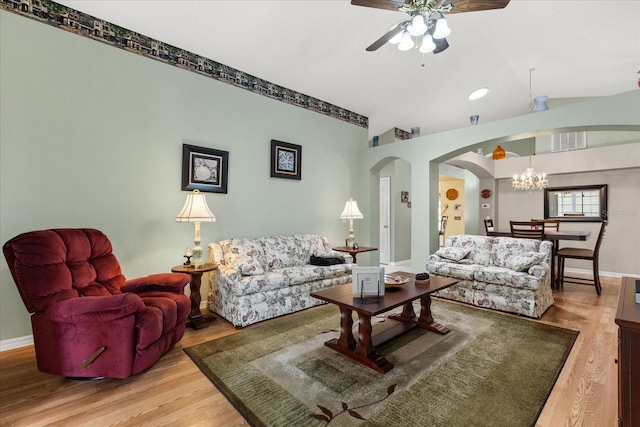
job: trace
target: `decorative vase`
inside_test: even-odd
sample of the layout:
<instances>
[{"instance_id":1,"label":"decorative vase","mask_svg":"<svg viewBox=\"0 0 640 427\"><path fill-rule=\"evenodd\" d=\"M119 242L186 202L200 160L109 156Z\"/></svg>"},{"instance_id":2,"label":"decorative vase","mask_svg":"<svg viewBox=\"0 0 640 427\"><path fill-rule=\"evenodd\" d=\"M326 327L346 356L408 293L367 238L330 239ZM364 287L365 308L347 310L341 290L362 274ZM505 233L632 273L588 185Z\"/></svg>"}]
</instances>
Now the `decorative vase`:
<instances>
[{"instance_id":1,"label":"decorative vase","mask_svg":"<svg viewBox=\"0 0 640 427\"><path fill-rule=\"evenodd\" d=\"M541 96L534 98L534 107L533 111L536 112L541 111L548 110L547 101L548 100L548 96Z\"/></svg>"},{"instance_id":2,"label":"decorative vase","mask_svg":"<svg viewBox=\"0 0 640 427\"><path fill-rule=\"evenodd\" d=\"M471 125L477 125L479 120L479 115L473 115L471 116L470 117L470 121Z\"/></svg>"},{"instance_id":3,"label":"decorative vase","mask_svg":"<svg viewBox=\"0 0 640 427\"><path fill-rule=\"evenodd\" d=\"M379 146L379 136L373 136L372 146L375 147Z\"/></svg>"},{"instance_id":4,"label":"decorative vase","mask_svg":"<svg viewBox=\"0 0 640 427\"><path fill-rule=\"evenodd\" d=\"M501 160L506 158L506 153L504 149L499 145L494 149L494 150L492 154L492 159L495 160Z\"/></svg>"}]
</instances>

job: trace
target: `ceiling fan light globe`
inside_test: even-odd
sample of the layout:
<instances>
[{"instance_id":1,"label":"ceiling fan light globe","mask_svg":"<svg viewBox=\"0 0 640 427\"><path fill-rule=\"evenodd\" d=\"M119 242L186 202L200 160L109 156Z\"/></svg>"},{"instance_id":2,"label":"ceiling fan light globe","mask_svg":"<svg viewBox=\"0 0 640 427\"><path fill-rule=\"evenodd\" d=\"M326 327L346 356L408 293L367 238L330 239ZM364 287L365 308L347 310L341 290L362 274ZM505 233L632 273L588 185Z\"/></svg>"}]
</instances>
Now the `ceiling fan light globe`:
<instances>
[{"instance_id":1,"label":"ceiling fan light globe","mask_svg":"<svg viewBox=\"0 0 640 427\"><path fill-rule=\"evenodd\" d=\"M436 47L435 43L434 43L431 35L430 34L426 34L423 39L422 43L419 49L420 53L428 53L433 51Z\"/></svg>"},{"instance_id":2,"label":"ceiling fan light globe","mask_svg":"<svg viewBox=\"0 0 640 427\"><path fill-rule=\"evenodd\" d=\"M423 16L418 14L413 17L410 25L407 29L409 33L413 36L420 36L424 34L427 30L427 26Z\"/></svg>"},{"instance_id":3,"label":"ceiling fan light globe","mask_svg":"<svg viewBox=\"0 0 640 427\"><path fill-rule=\"evenodd\" d=\"M415 44L409 33L405 31L402 36L401 42L398 45L398 49L402 51L407 51L411 49L415 46Z\"/></svg>"},{"instance_id":4,"label":"ceiling fan light globe","mask_svg":"<svg viewBox=\"0 0 640 427\"><path fill-rule=\"evenodd\" d=\"M441 18L436 21L435 30L434 28L433 38L436 39L443 39L450 35L451 33L451 29L449 28L445 18Z\"/></svg>"}]
</instances>

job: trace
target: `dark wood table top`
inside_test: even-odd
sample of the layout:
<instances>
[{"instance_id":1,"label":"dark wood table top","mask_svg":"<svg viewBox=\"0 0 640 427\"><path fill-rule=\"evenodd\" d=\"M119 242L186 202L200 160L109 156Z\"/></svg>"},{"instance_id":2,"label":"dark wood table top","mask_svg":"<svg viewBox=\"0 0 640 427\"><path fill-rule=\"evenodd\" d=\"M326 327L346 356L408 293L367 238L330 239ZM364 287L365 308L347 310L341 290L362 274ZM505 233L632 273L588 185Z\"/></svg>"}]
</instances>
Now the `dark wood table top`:
<instances>
[{"instance_id":1,"label":"dark wood table top","mask_svg":"<svg viewBox=\"0 0 640 427\"><path fill-rule=\"evenodd\" d=\"M356 249L347 247L345 246L339 246L331 248L334 250L340 252L357 253L365 252L374 251L378 249L374 247L365 247L361 246Z\"/></svg>"},{"instance_id":2,"label":"dark wood table top","mask_svg":"<svg viewBox=\"0 0 640 427\"><path fill-rule=\"evenodd\" d=\"M171 268L171 271L175 273L184 273L188 274L201 273L212 271L218 268L216 264L207 263L202 267L196 268L192 266L179 265Z\"/></svg>"},{"instance_id":3,"label":"dark wood table top","mask_svg":"<svg viewBox=\"0 0 640 427\"><path fill-rule=\"evenodd\" d=\"M545 240L563 240L586 241L591 233L590 231L572 230L545 230ZM487 236L504 237L511 237L511 230L495 230L487 232Z\"/></svg>"},{"instance_id":4,"label":"dark wood table top","mask_svg":"<svg viewBox=\"0 0 640 427\"><path fill-rule=\"evenodd\" d=\"M385 289L385 294L376 299L376 297L371 297L361 298L357 295L353 295L353 287L351 283L323 290L312 292L311 296L367 315L374 316L400 306L408 302L450 286L458 282L457 280L445 277L431 275L429 282L425 284L415 284L415 274L404 272L395 272L389 274L410 277L410 281L403 285Z\"/></svg>"}]
</instances>

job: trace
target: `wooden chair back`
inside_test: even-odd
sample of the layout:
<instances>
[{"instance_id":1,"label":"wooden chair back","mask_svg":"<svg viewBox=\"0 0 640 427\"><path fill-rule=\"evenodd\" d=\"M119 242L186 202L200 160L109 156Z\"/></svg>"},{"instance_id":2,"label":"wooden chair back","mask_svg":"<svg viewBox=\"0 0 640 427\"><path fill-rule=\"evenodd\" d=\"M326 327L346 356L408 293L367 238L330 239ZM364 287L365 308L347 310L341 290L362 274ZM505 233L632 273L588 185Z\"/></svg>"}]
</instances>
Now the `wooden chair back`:
<instances>
[{"instance_id":1,"label":"wooden chair back","mask_svg":"<svg viewBox=\"0 0 640 427\"><path fill-rule=\"evenodd\" d=\"M594 245L593 255L595 259L598 259L600 247L605 233L605 229L608 223L606 220L602 222L598 237L595 246Z\"/></svg>"},{"instance_id":2,"label":"wooden chair back","mask_svg":"<svg viewBox=\"0 0 640 427\"><path fill-rule=\"evenodd\" d=\"M531 239L544 240L545 222L525 221L510 221L511 236L517 238L527 238Z\"/></svg>"},{"instance_id":3,"label":"wooden chair back","mask_svg":"<svg viewBox=\"0 0 640 427\"><path fill-rule=\"evenodd\" d=\"M491 219L485 219L484 221L485 231L487 234L495 230L493 220Z\"/></svg>"}]
</instances>

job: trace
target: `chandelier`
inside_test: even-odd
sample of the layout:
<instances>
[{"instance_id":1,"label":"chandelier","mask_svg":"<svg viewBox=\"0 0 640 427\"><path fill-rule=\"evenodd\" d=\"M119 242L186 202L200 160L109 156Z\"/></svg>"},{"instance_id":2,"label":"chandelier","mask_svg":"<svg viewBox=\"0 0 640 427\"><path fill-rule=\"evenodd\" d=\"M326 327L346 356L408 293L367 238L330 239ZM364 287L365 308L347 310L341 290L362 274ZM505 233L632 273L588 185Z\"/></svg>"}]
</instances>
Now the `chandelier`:
<instances>
[{"instance_id":1,"label":"chandelier","mask_svg":"<svg viewBox=\"0 0 640 427\"><path fill-rule=\"evenodd\" d=\"M536 173L531 165L531 154L529 156L529 166L523 174L519 175L514 175L512 182L513 188L517 190L529 191L536 190L541 190L548 186L548 181L546 177L546 173ZM536 68L529 68L529 112L531 112L531 87L532 73ZM534 153L533 152L532 141L530 144L530 153Z\"/></svg>"},{"instance_id":2,"label":"chandelier","mask_svg":"<svg viewBox=\"0 0 640 427\"><path fill-rule=\"evenodd\" d=\"M398 45L398 49L402 51L407 51L412 49L417 46L413 38L422 38L418 50L423 53L440 53L449 47L446 37L452 33L442 12L450 12L453 6L450 4L442 5L442 0L415 0L399 8L399 10L408 13L411 17L411 19L403 23L399 32L389 40L390 43Z\"/></svg>"},{"instance_id":3,"label":"chandelier","mask_svg":"<svg viewBox=\"0 0 640 427\"><path fill-rule=\"evenodd\" d=\"M548 186L548 181L546 177L546 173L536 173L531 166L531 156L529 156L529 166L523 174L519 175L514 175L512 183L513 188L517 190L529 191L536 190L541 190Z\"/></svg>"}]
</instances>

